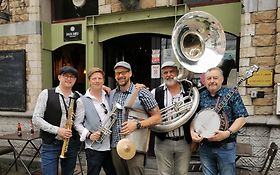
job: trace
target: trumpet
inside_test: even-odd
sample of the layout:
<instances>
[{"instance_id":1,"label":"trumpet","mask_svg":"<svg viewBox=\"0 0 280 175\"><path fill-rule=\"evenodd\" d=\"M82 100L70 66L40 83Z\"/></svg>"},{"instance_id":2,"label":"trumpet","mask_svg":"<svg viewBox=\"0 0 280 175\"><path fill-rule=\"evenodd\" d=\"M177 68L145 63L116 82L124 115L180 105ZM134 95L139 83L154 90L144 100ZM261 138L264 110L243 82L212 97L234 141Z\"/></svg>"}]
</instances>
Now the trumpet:
<instances>
[{"instance_id":1,"label":"trumpet","mask_svg":"<svg viewBox=\"0 0 280 175\"><path fill-rule=\"evenodd\" d=\"M66 129L70 129L71 131L73 123L74 111L74 107L75 99L70 97L70 104L68 110L67 120L65 126ZM60 158L66 158L65 155L66 152L67 154L69 142L70 138L64 138L63 140L63 144L60 156Z\"/></svg>"},{"instance_id":2,"label":"trumpet","mask_svg":"<svg viewBox=\"0 0 280 175\"><path fill-rule=\"evenodd\" d=\"M111 129L115 122L116 122L117 118L117 111L120 109L122 109L122 107L119 103L115 103L117 104L113 105L113 108L107 119L104 123L104 125L99 127L98 131L100 132L100 138L97 140L92 142L91 147L95 142L98 143L102 143L106 136L108 136L112 133Z\"/></svg>"}]
</instances>

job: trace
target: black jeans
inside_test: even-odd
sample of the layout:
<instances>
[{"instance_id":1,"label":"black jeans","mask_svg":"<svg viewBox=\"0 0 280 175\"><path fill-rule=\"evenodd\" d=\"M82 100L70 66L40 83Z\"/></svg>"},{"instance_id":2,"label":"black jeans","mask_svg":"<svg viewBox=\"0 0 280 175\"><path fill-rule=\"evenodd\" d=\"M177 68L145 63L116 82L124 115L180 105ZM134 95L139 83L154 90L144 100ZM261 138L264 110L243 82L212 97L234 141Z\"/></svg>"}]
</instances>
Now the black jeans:
<instances>
[{"instance_id":1,"label":"black jeans","mask_svg":"<svg viewBox=\"0 0 280 175\"><path fill-rule=\"evenodd\" d=\"M90 175L99 175L100 171L102 166L104 170L106 174L107 175L116 175L115 169L112 162L111 151L99 151L93 150L88 148L88 149L85 150L86 154L87 162L87 174Z\"/></svg>"}]
</instances>

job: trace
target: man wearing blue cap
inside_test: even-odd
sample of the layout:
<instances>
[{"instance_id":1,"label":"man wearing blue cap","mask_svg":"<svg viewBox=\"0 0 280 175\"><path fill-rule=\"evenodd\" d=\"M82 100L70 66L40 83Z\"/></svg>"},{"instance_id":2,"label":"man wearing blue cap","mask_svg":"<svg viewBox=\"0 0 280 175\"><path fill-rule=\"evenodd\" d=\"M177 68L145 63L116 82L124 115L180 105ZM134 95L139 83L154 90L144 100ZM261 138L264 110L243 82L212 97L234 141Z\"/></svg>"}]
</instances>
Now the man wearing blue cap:
<instances>
[{"instance_id":1,"label":"man wearing blue cap","mask_svg":"<svg viewBox=\"0 0 280 175\"><path fill-rule=\"evenodd\" d=\"M117 85L116 89L112 90L110 97L110 104L119 103L125 108L118 110L117 116L117 120L115 124L112 129L112 141L111 145L112 149L112 156L114 165L118 175L144 175L144 160L145 154L143 153L136 152L136 154L133 158L129 160L125 160L120 157L117 153L116 147L119 141L124 137L134 132L139 131L156 124L160 123L160 113L158 105L153 96L146 88L136 89L134 84L131 81L132 72L130 64L124 61L120 61L114 66L115 78ZM133 109L137 108L142 111L147 111L149 117L145 119L139 120L126 120L130 117L128 107L129 106ZM144 141L148 138L138 138Z\"/></svg>"},{"instance_id":2,"label":"man wearing blue cap","mask_svg":"<svg viewBox=\"0 0 280 175\"><path fill-rule=\"evenodd\" d=\"M67 158L61 159L61 170L62 175L73 175L76 164L77 152L80 145L79 139L76 130L66 129L65 126L68 116L68 112L69 106L72 100L76 101L80 94L71 90L76 81L78 76L78 73L76 69L70 66L66 66L61 68L58 77L59 81L59 85L55 88L48 89L44 89L39 95L34 111L32 120L34 124L40 129L40 137L42 138L41 159L41 168L42 174L47 175L58 175L58 162L62 147L63 143L63 139L69 139L69 143L67 151L65 154Z\"/></svg>"},{"instance_id":3,"label":"man wearing blue cap","mask_svg":"<svg viewBox=\"0 0 280 175\"><path fill-rule=\"evenodd\" d=\"M155 133L155 153L157 160L158 171L160 175L172 175L170 174L179 175L184 175L188 174L188 167L191 155L190 144L191 140L189 128L190 126L190 122L188 122L182 126L175 129L169 132L161 133ZM178 75L178 69L174 61L167 61L162 64L161 68L162 76L164 83L160 86L154 89L152 92L155 96L156 100L158 103L160 109L167 107L175 103L183 100L183 98L189 94L190 85L184 81L180 82L175 79Z\"/></svg>"}]
</instances>

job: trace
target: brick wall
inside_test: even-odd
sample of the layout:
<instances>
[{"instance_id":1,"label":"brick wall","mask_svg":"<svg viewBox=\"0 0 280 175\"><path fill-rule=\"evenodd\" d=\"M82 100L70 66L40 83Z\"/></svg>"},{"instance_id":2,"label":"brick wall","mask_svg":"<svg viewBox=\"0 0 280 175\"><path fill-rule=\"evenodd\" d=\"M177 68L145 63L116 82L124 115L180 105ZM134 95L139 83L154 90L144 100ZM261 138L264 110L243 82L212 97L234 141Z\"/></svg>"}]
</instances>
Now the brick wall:
<instances>
[{"instance_id":1,"label":"brick wall","mask_svg":"<svg viewBox=\"0 0 280 175\"><path fill-rule=\"evenodd\" d=\"M42 51L41 45L40 22L40 13L39 0L9 0L9 9L11 16L9 21L1 19L0 22L0 29L5 32L0 32L0 50L13 50L26 49L26 69L27 91L26 97L27 103L27 111L33 110L38 94L41 89L41 49ZM2 6L6 4L3 3L8 1L4 1L3 0Z\"/></svg>"},{"instance_id":2,"label":"brick wall","mask_svg":"<svg viewBox=\"0 0 280 175\"><path fill-rule=\"evenodd\" d=\"M242 0L243 5L241 19L241 29L240 52L240 70L239 74L242 76L251 65L256 64L260 66L260 69L274 71L273 78L274 79L273 86L269 87L246 87L244 83L239 89L250 116L248 120L250 121L248 125L242 129L237 140L241 142L250 143L253 147L253 156L248 158L243 158L237 163L240 165L255 169L259 168L263 163L266 155L267 147L269 147L270 143L274 141L278 145L280 145L279 127L277 123L279 123L280 117L276 115L276 92L277 88L276 86L280 81L279 72L280 74L279 63L279 32L280 28L278 27L280 15L279 10L280 1L274 0L269 1L263 0ZM265 95L264 98L251 99L250 96L252 90L264 91ZM279 152L272 166L273 171L269 172L271 174L279 172L280 168ZM276 121L275 123L270 121Z\"/></svg>"}]
</instances>

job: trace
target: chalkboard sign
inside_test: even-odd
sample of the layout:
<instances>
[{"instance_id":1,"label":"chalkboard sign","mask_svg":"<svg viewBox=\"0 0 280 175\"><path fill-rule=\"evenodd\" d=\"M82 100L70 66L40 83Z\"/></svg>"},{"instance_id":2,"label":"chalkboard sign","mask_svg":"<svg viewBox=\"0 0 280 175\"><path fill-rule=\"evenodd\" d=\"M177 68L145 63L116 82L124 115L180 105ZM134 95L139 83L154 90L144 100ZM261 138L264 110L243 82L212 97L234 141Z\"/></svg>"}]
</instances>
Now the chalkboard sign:
<instances>
[{"instance_id":1,"label":"chalkboard sign","mask_svg":"<svg viewBox=\"0 0 280 175\"><path fill-rule=\"evenodd\" d=\"M0 110L3 111L25 111L26 109L26 80L25 75L26 71L25 60L25 50L15 50L13 51L0 51Z\"/></svg>"}]
</instances>

